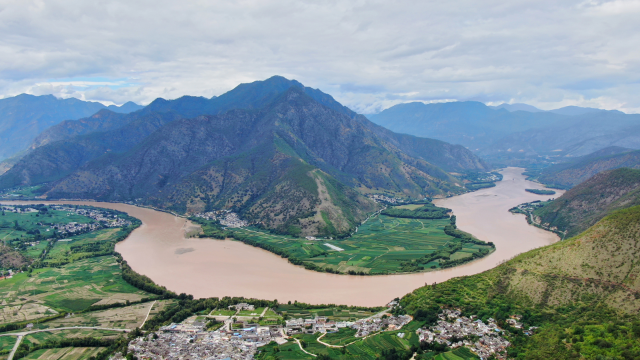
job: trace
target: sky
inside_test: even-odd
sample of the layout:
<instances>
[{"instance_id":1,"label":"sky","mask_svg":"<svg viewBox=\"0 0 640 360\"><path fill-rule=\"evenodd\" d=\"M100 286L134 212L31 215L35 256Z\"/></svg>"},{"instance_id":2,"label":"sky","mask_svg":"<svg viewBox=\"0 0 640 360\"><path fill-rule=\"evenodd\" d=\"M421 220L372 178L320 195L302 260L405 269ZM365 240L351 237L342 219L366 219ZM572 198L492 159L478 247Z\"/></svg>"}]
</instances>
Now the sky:
<instances>
[{"instance_id":1,"label":"sky","mask_svg":"<svg viewBox=\"0 0 640 360\"><path fill-rule=\"evenodd\" d=\"M479 101L492 105L503 103L527 103L546 110L571 105L620 110L631 114L640 112L640 0L618 1L518 1L406 1L258 0L210 1L0 0L0 98L25 93L66 97L120 104L130 100L144 105L159 97L173 99L185 95L209 97L222 94L240 84L281 75L325 92L359 113L370 114L403 102Z\"/></svg>"}]
</instances>

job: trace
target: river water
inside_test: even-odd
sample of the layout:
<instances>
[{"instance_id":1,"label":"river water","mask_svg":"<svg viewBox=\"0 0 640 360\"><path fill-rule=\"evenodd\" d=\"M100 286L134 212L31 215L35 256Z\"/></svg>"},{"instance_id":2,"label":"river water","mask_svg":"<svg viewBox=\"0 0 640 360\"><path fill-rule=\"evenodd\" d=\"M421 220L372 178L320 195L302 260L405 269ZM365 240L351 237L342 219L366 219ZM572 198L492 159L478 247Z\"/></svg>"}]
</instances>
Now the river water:
<instances>
[{"instance_id":1,"label":"river water","mask_svg":"<svg viewBox=\"0 0 640 360\"><path fill-rule=\"evenodd\" d=\"M124 204L79 201L45 202L90 205L123 211L141 220L143 225L115 247L133 269L175 292L192 294L196 297L242 296L281 301L296 300L309 303L326 303L369 306L384 305L395 297L399 297L427 283L442 282L450 278L483 272L518 254L559 240L555 234L528 225L524 216L509 213L508 209L524 202L543 200L561 195L543 196L525 192L525 188L543 189L541 185L525 180L521 168L508 168L502 171L504 179L495 187L435 201L437 205L451 208L456 216L459 228L483 240L495 242L496 251L486 257L455 268L425 273L382 276L355 276L328 274L309 271L271 253L236 241L203 239L185 239L184 234L189 224L185 219L166 213Z\"/></svg>"}]
</instances>

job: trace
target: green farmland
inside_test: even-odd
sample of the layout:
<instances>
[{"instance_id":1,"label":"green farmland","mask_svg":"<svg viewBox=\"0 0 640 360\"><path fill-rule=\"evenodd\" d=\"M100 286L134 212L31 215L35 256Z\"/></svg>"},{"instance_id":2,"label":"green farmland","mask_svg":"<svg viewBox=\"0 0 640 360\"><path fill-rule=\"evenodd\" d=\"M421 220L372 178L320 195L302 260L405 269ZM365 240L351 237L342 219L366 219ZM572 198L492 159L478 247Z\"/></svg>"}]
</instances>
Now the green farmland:
<instances>
[{"instance_id":1,"label":"green farmland","mask_svg":"<svg viewBox=\"0 0 640 360\"><path fill-rule=\"evenodd\" d=\"M322 317L326 317L330 320L339 321L354 321L363 318L369 317L375 314L375 312L368 310L357 310L344 307L338 307L318 308L316 309L303 306L299 306L295 304L279 304L277 311L285 315L289 318L298 318L309 319L314 318L317 316Z\"/></svg>"},{"instance_id":2,"label":"green farmland","mask_svg":"<svg viewBox=\"0 0 640 360\"><path fill-rule=\"evenodd\" d=\"M120 277L121 269L113 256L100 257L82 260L57 268L42 268L33 270L32 273L19 273L12 278L0 281L0 296L5 301L0 307L0 323L8 323L31 320L56 314L63 311L70 312L77 312L97 303L108 304L116 302L137 301L149 295L127 283Z\"/></svg>"},{"instance_id":3,"label":"green farmland","mask_svg":"<svg viewBox=\"0 0 640 360\"><path fill-rule=\"evenodd\" d=\"M493 250L491 246L465 242L444 233L444 227L450 224L450 219L412 219L377 215L361 226L353 236L339 240L310 240L271 234L255 229L242 229L234 230L234 237L250 244L266 248L274 252L286 255L294 264L303 265L314 270L338 273L361 274L387 274L435 270L446 266L448 261L455 261L459 263L480 257ZM439 258L426 262L418 260L429 259L437 254L445 254ZM331 248L325 244L333 245L337 248Z\"/></svg>"}]
</instances>

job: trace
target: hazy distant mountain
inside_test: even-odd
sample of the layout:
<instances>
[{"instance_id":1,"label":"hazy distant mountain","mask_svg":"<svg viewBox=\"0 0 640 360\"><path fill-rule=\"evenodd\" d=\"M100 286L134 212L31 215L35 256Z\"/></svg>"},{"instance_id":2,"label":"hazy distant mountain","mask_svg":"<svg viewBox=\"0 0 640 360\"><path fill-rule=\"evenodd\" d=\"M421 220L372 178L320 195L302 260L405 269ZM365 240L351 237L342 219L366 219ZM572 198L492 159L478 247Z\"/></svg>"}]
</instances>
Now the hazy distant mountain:
<instances>
[{"instance_id":1,"label":"hazy distant mountain","mask_svg":"<svg viewBox=\"0 0 640 360\"><path fill-rule=\"evenodd\" d=\"M416 102L396 105L377 114L367 116L374 122L392 131L437 139L467 147L493 163L505 165L525 165L531 162L551 162L567 156L574 157L586 155L607 147L614 146L640 150L640 115L589 108L567 107L550 111L520 111L515 107L504 105L493 108L478 102L458 102L427 104Z\"/></svg>"},{"instance_id":2,"label":"hazy distant mountain","mask_svg":"<svg viewBox=\"0 0 640 360\"><path fill-rule=\"evenodd\" d=\"M490 108L497 109L503 109L507 110L511 112L518 111L536 112L540 112L544 111L533 106L526 104L519 103L509 104L505 103L497 106L490 106Z\"/></svg>"},{"instance_id":3,"label":"hazy distant mountain","mask_svg":"<svg viewBox=\"0 0 640 360\"><path fill-rule=\"evenodd\" d=\"M36 136L45 129L67 119L77 119L89 116L106 107L100 103L83 101L74 98L64 99L59 99L51 95L37 96L22 94L11 98L0 99L0 160L5 159L23 150L27 149ZM109 106L113 111L126 112L137 110L142 107L131 102L125 104L121 107Z\"/></svg>"},{"instance_id":4,"label":"hazy distant mountain","mask_svg":"<svg viewBox=\"0 0 640 360\"><path fill-rule=\"evenodd\" d=\"M630 168L640 168L640 151L619 147L608 147L594 153L580 157L572 159L566 162L553 165L543 169L537 179L542 183L550 186L568 189L590 178L596 174L603 171L625 167Z\"/></svg>"},{"instance_id":5,"label":"hazy distant mountain","mask_svg":"<svg viewBox=\"0 0 640 360\"><path fill-rule=\"evenodd\" d=\"M572 106L563 107L558 109L548 111L557 114L571 116L582 115L595 112L599 112L608 111L608 110L599 109L595 108L582 107ZM619 112L620 111L612 110L615 112Z\"/></svg>"},{"instance_id":6,"label":"hazy distant mountain","mask_svg":"<svg viewBox=\"0 0 640 360\"><path fill-rule=\"evenodd\" d=\"M500 139L480 151L483 156L492 157L519 153L530 156L547 155L559 157L570 156L576 157L586 155L605 148L613 146L635 149L640 149L640 114L626 114L615 111L597 111L584 114L564 117L569 121L551 126L541 127L511 134Z\"/></svg>"},{"instance_id":7,"label":"hazy distant mountain","mask_svg":"<svg viewBox=\"0 0 640 360\"><path fill-rule=\"evenodd\" d=\"M115 105L111 105L107 106L107 109L118 113L128 113L136 111L141 109L145 107L144 106L136 104L136 103L130 101L120 106Z\"/></svg>"},{"instance_id":8,"label":"hazy distant mountain","mask_svg":"<svg viewBox=\"0 0 640 360\"><path fill-rule=\"evenodd\" d=\"M569 122L568 117L556 114L544 112L534 113L523 111L510 112L504 109L493 109L482 103L469 101L427 104L416 102L396 105L377 114L367 116L371 121L388 129L395 132L438 139L451 143L463 145L473 150L479 150L508 135L517 132L540 127L545 127L564 122Z\"/></svg>"},{"instance_id":9,"label":"hazy distant mountain","mask_svg":"<svg viewBox=\"0 0 640 360\"><path fill-rule=\"evenodd\" d=\"M87 198L114 201L128 201L139 199L144 203L184 212L192 212L215 208L234 208L248 218L272 228L287 232L320 233L343 233L351 228L376 206L354 189L416 197L444 195L463 191L457 180L444 171L488 170L487 166L467 149L435 140L397 134L379 127L339 104L328 95L303 87L296 82L277 77L261 82L243 85L215 99L187 97L172 101L158 100L139 112L124 115L103 111L88 119L65 123L64 129L82 128L82 123L108 123L112 130L73 136L38 147L0 178L0 187L4 188L18 185L46 183L46 195L52 198ZM217 110L222 113L188 118L182 114Z\"/></svg>"}]
</instances>

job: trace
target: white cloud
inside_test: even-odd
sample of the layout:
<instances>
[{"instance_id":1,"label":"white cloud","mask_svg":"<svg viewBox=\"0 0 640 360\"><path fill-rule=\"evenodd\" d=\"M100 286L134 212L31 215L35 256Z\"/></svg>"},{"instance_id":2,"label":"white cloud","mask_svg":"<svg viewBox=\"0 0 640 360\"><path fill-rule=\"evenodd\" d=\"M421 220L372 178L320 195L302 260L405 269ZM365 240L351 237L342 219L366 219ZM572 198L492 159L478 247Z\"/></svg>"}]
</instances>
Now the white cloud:
<instances>
[{"instance_id":1,"label":"white cloud","mask_svg":"<svg viewBox=\"0 0 640 360\"><path fill-rule=\"evenodd\" d=\"M416 101L476 100L487 102L522 102L546 109L566 104L612 108L637 112L640 106L640 24L637 20L640 1L466 1L433 2L360 0L356 1L277 1L259 0L178 2L162 0L148 1L48 0L0 0L0 95L7 96L22 92L49 93L59 96L118 103L130 100L146 104L157 97L174 98L187 94L210 97L227 91L239 83L263 79L278 74L330 93L344 104L362 112L376 111L400 102Z\"/></svg>"}]
</instances>

